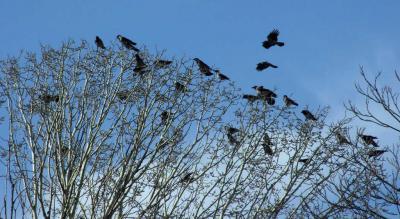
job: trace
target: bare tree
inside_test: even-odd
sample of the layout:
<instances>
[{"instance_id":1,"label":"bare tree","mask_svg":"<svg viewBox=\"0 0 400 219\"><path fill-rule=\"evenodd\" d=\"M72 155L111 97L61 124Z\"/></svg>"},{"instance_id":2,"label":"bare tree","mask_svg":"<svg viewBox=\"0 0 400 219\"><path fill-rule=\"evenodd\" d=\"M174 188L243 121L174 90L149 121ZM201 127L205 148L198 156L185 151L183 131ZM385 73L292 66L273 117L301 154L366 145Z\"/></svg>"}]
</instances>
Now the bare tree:
<instances>
[{"instance_id":1,"label":"bare tree","mask_svg":"<svg viewBox=\"0 0 400 219\"><path fill-rule=\"evenodd\" d=\"M390 146L385 146L375 142L374 136L364 134L364 130L358 132L362 135L360 141L365 145L367 152L367 156L361 157L355 157L355 161L362 165L365 176L356 182L360 187L367 189L369 198L362 203L357 203L355 207L365 212L370 212L377 217L390 217L394 216L398 217L400 214L400 158L399 143L395 142ZM363 106L357 106L354 102L349 102L346 106L347 110L360 120L373 125L384 128L398 138L400 131L400 121L399 94L398 85L400 85L400 77L396 71L394 74L394 86L380 85L380 79L381 73L378 73L373 79L369 79L361 67L361 74L365 87L357 83L356 88L357 92L363 97L365 101ZM371 144L376 147L367 146Z\"/></svg>"},{"instance_id":2,"label":"bare tree","mask_svg":"<svg viewBox=\"0 0 400 219\"><path fill-rule=\"evenodd\" d=\"M282 216L294 218L300 217L339 216L359 213L355 207L346 207L349 201L363 201L368 194L362 194L359 187L342 185L340 178L350 181L359 174L365 165L354 162L354 155L364 152L350 147L337 137L338 133L350 139L346 131L348 120L328 125L325 119L329 109L324 108L314 112L315 120L307 120L294 108L257 98L250 102L240 99L241 95L233 82L222 81L216 74L207 77L199 72L193 61L181 60L165 61L162 53L151 55L146 49L142 52L128 50L122 46L114 45L105 49L95 49L83 42L78 45L73 42L66 42L58 49L44 46L40 54L27 53L18 58L10 58L0 62L1 79L0 84L7 111L8 138L6 144L1 148L7 174L1 178L7 187L2 213L6 218L24 217L41 218L141 218L145 217L182 218L237 217L276 218Z\"/></svg>"}]
</instances>

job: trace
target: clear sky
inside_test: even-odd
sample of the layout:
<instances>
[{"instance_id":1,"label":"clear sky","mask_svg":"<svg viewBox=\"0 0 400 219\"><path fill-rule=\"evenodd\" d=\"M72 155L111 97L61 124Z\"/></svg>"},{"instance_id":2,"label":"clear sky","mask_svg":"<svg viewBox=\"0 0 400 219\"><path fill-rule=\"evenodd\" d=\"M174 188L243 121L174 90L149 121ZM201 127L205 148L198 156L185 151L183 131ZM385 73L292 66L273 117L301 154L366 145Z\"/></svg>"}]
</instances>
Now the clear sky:
<instances>
[{"instance_id":1,"label":"clear sky","mask_svg":"<svg viewBox=\"0 0 400 219\"><path fill-rule=\"evenodd\" d=\"M389 83L395 69L400 69L400 37L399 18L400 0L386 1L345 0L325 1L316 0L312 1L224 0L118 0L70 0L66 1L44 0L0 0L0 58L18 54L19 50L37 51L40 43L59 46L61 42L70 39L78 40L83 39L93 42L95 35L99 35L107 45L116 38L116 34L121 34L153 50L167 50L167 56L188 57L198 57L230 76L244 92L253 92L250 87L254 85L263 85L269 88L276 88L281 97L287 93L303 106L308 104L312 111L324 105L332 105L331 118L341 118L344 114L343 102L349 99L362 103L361 99L357 99L353 83L360 79L359 66L363 66L370 75L383 70L385 80ZM281 31L280 39L286 43L284 47L265 50L260 44L273 28L277 28ZM256 62L267 60L279 66L279 69L270 69L260 73L255 70Z\"/></svg>"}]
</instances>

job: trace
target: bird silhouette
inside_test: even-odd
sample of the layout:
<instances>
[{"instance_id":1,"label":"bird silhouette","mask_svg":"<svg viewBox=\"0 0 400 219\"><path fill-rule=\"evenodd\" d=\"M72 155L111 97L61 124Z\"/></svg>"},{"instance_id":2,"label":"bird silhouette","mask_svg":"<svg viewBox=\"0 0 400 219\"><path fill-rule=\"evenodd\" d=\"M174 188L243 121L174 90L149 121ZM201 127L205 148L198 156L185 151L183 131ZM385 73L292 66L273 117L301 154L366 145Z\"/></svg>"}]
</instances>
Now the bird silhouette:
<instances>
[{"instance_id":1,"label":"bird silhouette","mask_svg":"<svg viewBox=\"0 0 400 219\"><path fill-rule=\"evenodd\" d=\"M215 70L216 73L219 79L223 81L224 80L230 80L229 77L228 77L220 72L220 70Z\"/></svg>"},{"instance_id":2,"label":"bird silhouette","mask_svg":"<svg viewBox=\"0 0 400 219\"><path fill-rule=\"evenodd\" d=\"M117 38L125 48L132 50L136 51L134 52L139 52L140 50L135 47L136 43L127 38L122 36L123 35L117 35Z\"/></svg>"},{"instance_id":3,"label":"bird silhouette","mask_svg":"<svg viewBox=\"0 0 400 219\"><path fill-rule=\"evenodd\" d=\"M186 174L185 175L180 181L181 183L185 183L187 184L191 183L195 181L195 177L194 179L193 174L194 173L190 172Z\"/></svg>"},{"instance_id":4,"label":"bird silhouette","mask_svg":"<svg viewBox=\"0 0 400 219\"><path fill-rule=\"evenodd\" d=\"M275 29L274 29L268 34L267 39L268 40L263 41L262 45L263 45L264 48L269 49L271 47L276 45L281 47L285 45L284 44L283 42L278 42L279 30Z\"/></svg>"},{"instance_id":5,"label":"bird silhouette","mask_svg":"<svg viewBox=\"0 0 400 219\"><path fill-rule=\"evenodd\" d=\"M273 151L271 147L272 145L271 139L270 138L267 133L265 134L264 134L263 138L263 142L262 144L264 151L266 155L273 155Z\"/></svg>"},{"instance_id":6,"label":"bird silhouette","mask_svg":"<svg viewBox=\"0 0 400 219\"><path fill-rule=\"evenodd\" d=\"M343 135L338 131L335 132L335 134L337 139L339 143L339 144L343 145L344 144L351 144L351 142Z\"/></svg>"},{"instance_id":7,"label":"bird silhouette","mask_svg":"<svg viewBox=\"0 0 400 219\"><path fill-rule=\"evenodd\" d=\"M171 64L172 64L172 61L168 60L156 60L154 63L154 65L158 68L165 68Z\"/></svg>"},{"instance_id":8,"label":"bird silhouette","mask_svg":"<svg viewBox=\"0 0 400 219\"><path fill-rule=\"evenodd\" d=\"M284 101L286 106L289 107L292 105L297 106L298 106L298 102L297 104L293 99L290 98L286 95L284 95L283 98Z\"/></svg>"},{"instance_id":9,"label":"bird silhouette","mask_svg":"<svg viewBox=\"0 0 400 219\"><path fill-rule=\"evenodd\" d=\"M274 68L278 68L278 66L272 64L266 61L264 61L259 63L258 62L256 69L258 71L263 71L263 70L268 68L270 67Z\"/></svg>"},{"instance_id":10,"label":"bird silhouette","mask_svg":"<svg viewBox=\"0 0 400 219\"><path fill-rule=\"evenodd\" d=\"M254 86L251 88L255 89L258 95L264 97L271 97L276 98L277 96L277 94L272 91L268 89L263 87L264 86Z\"/></svg>"},{"instance_id":11,"label":"bird silhouette","mask_svg":"<svg viewBox=\"0 0 400 219\"><path fill-rule=\"evenodd\" d=\"M175 89L180 92L185 92L187 90L186 86L178 82L175 82Z\"/></svg>"},{"instance_id":12,"label":"bird silhouette","mask_svg":"<svg viewBox=\"0 0 400 219\"><path fill-rule=\"evenodd\" d=\"M163 111L161 114L161 122L162 124L166 124L169 119L171 115L171 113L167 111Z\"/></svg>"},{"instance_id":13,"label":"bird silhouette","mask_svg":"<svg viewBox=\"0 0 400 219\"><path fill-rule=\"evenodd\" d=\"M253 102L259 99L260 99L259 96L252 95L248 94L244 94L246 95L243 95L243 99L247 99L248 101Z\"/></svg>"},{"instance_id":14,"label":"bird silhouette","mask_svg":"<svg viewBox=\"0 0 400 219\"><path fill-rule=\"evenodd\" d=\"M147 67L147 66L143 60L139 55L140 54L135 54L136 65L134 69L134 72L139 73L143 73L144 71Z\"/></svg>"},{"instance_id":15,"label":"bird silhouette","mask_svg":"<svg viewBox=\"0 0 400 219\"><path fill-rule=\"evenodd\" d=\"M368 156L371 157L377 157L381 155L386 152L388 151L386 150L371 150L368 152Z\"/></svg>"},{"instance_id":16,"label":"bird silhouette","mask_svg":"<svg viewBox=\"0 0 400 219\"><path fill-rule=\"evenodd\" d=\"M239 129L233 127L227 126L225 128L228 134L234 134L240 131Z\"/></svg>"},{"instance_id":17,"label":"bird silhouette","mask_svg":"<svg viewBox=\"0 0 400 219\"><path fill-rule=\"evenodd\" d=\"M116 94L116 95L119 99L123 101L126 100L127 100L127 99L129 95L129 91L125 90L121 91L118 91Z\"/></svg>"},{"instance_id":18,"label":"bird silhouette","mask_svg":"<svg viewBox=\"0 0 400 219\"><path fill-rule=\"evenodd\" d=\"M302 110L301 112L305 117L307 120L311 120L315 121L317 120L316 118L310 111L306 110Z\"/></svg>"},{"instance_id":19,"label":"bird silhouette","mask_svg":"<svg viewBox=\"0 0 400 219\"><path fill-rule=\"evenodd\" d=\"M104 43L103 42L99 36L96 36L95 41L95 43L98 48L105 49Z\"/></svg>"},{"instance_id":20,"label":"bird silhouette","mask_svg":"<svg viewBox=\"0 0 400 219\"><path fill-rule=\"evenodd\" d=\"M198 58L194 58L193 60L195 61L198 66L200 72L206 76L211 76L212 74L212 68L208 66L208 65Z\"/></svg>"},{"instance_id":21,"label":"bird silhouette","mask_svg":"<svg viewBox=\"0 0 400 219\"><path fill-rule=\"evenodd\" d=\"M39 95L39 99L43 100L46 103L54 102L58 102L59 100L59 95L55 95L43 94L44 95Z\"/></svg>"},{"instance_id":22,"label":"bird silhouette","mask_svg":"<svg viewBox=\"0 0 400 219\"><path fill-rule=\"evenodd\" d=\"M302 163L308 163L310 160L310 158L300 158L298 161Z\"/></svg>"},{"instance_id":23,"label":"bird silhouette","mask_svg":"<svg viewBox=\"0 0 400 219\"><path fill-rule=\"evenodd\" d=\"M375 147L379 147L379 145L373 140L377 139L377 137L369 135L366 135L360 134L360 136L366 145L373 145Z\"/></svg>"},{"instance_id":24,"label":"bird silhouette","mask_svg":"<svg viewBox=\"0 0 400 219\"><path fill-rule=\"evenodd\" d=\"M227 134L228 140L231 145L238 146L240 145L240 142L230 133Z\"/></svg>"}]
</instances>

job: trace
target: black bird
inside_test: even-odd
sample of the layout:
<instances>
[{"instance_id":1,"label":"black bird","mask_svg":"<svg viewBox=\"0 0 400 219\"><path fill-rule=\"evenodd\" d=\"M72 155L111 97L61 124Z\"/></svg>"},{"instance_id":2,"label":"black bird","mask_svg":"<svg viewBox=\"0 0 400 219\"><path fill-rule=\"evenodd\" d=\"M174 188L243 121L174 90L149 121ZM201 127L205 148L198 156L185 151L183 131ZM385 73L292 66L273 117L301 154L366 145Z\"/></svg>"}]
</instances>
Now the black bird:
<instances>
[{"instance_id":1,"label":"black bird","mask_svg":"<svg viewBox=\"0 0 400 219\"><path fill-rule=\"evenodd\" d=\"M180 182L182 183L186 183L188 184L195 181L195 179L192 175L194 174L192 173L187 173L181 180Z\"/></svg>"},{"instance_id":2,"label":"black bird","mask_svg":"<svg viewBox=\"0 0 400 219\"><path fill-rule=\"evenodd\" d=\"M302 110L301 112L305 117L307 120L311 120L315 121L317 120L316 118L310 111L306 110Z\"/></svg>"},{"instance_id":3,"label":"black bird","mask_svg":"<svg viewBox=\"0 0 400 219\"><path fill-rule=\"evenodd\" d=\"M121 42L124 47L128 49L133 50L136 52L137 52L141 51L135 47L136 43L127 38L122 36L123 35L117 35L117 39Z\"/></svg>"},{"instance_id":4,"label":"black bird","mask_svg":"<svg viewBox=\"0 0 400 219\"><path fill-rule=\"evenodd\" d=\"M95 43L98 48L105 49L105 47L103 42L99 36L96 36Z\"/></svg>"},{"instance_id":5,"label":"black bird","mask_svg":"<svg viewBox=\"0 0 400 219\"><path fill-rule=\"evenodd\" d=\"M271 147L272 145L272 143L268 135L269 134L265 134L263 137L263 141L262 145L265 153L267 155L273 155L273 151Z\"/></svg>"},{"instance_id":6,"label":"black bird","mask_svg":"<svg viewBox=\"0 0 400 219\"><path fill-rule=\"evenodd\" d=\"M243 94L243 99L247 99L248 101L253 102L259 99L260 99L259 96L252 95L246 94L244 96Z\"/></svg>"},{"instance_id":7,"label":"black bird","mask_svg":"<svg viewBox=\"0 0 400 219\"><path fill-rule=\"evenodd\" d=\"M304 163L308 163L310 159L308 158L301 158L300 157L299 162Z\"/></svg>"},{"instance_id":8,"label":"black bird","mask_svg":"<svg viewBox=\"0 0 400 219\"><path fill-rule=\"evenodd\" d=\"M286 95L284 95L283 98L284 101L286 106L289 107L292 105L297 106L298 106L298 102L297 104L293 99L290 98Z\"/></svg>"},{"instance_id":9,"label":"black bird","mask_svg":"<svg viewBox=\"0 0 400 219\"><path fill-rule=\"evenodd\" d=\"M351 142L343 135L338 131L335 132L335 134L337 139L339 143L339 144L343 145L344 144L351 144Z\"/></svg>"},{"instance_id":10,"label":"black bird","mask_svg":"<svg viewBox=\"0 0 400 219\"><path fill-rule=\"evenodd\" d=\"M172 114L166 111L163 111L161 114L161 120L162 124L166 124L169 119L171 115Z\"/></svg>"},{"instance_id":11,"label":"black bird","mask_svg":"<svg viewBox=\"0 0 400 219\"><path fill-rule=\"evenodd\" d=\"M158 68L164 68L170 65L171 63L172 65L172 61L168 60L156 60L154 63L154 65Z\"/></svg>"},{"instance_id":12,"label":"black bird","mask_svg":"<svg viewBox=\"0 0 400 219\"><path fill-rule=\"evenodd\" d=\"M225 127L227 132L229 133L227 134L234 134L240 131L239 129L233 127L227 126Z\"/></svg>"},{"instance_id":13,"label":"black bird","mask_svg":"<svg viewBox=\"0 0 400 219\"><path fill-rule=\"evenodd\" d=\"M118 91L116 94L117 97L122 101L126 100L127 99L129 95L129 91L125 90L121 91Z\"/></svg>"},{"instance_id":14,"label":"black bird","mask_svg":"<svg viewBox=\"0 0 400 219\"><path fill-rule=\"evenodd\" d=\"M256 90L257 94L260 96L267 97L271 97L276 98L277 96L277 94L272 91L268 89L263 87L264 86L253 86L252 88Z\"/></svg>"},{"instance_id":15,"label":"black bird","mask_svg":"<svg viewBox=\"0 0 400 219\"><path fill-rule=\"evenodd\" d=\"M175 89L180 92L185 92L186 90L186 86L178 82L175 82Z\"/></svg>"},{"instance_id":16,"label":"black bird","mask_svg":"<svg viewBox=\"0 0 400 219\"><path fill-rule=\"evenodd\" d=\"M200 72L206 76L211 76L212 74L212 68L208 66L208 65L198 58L195 58L193 59L197 64Z\"/></svg>"},{"instance_id":17,"label":"black bird","mask_svg":"<svg viewBox=\"0 0 400 219\"><path fill-rule=\"evenodd\" d=\"M258 71L264 71L262 70L269 68L267 67L278 68L278 66L272 64L266 61L264 61L259 63L258 62L256 69Z\"/></svg>"},{"instance_id":18,"label":"black bird","mask_svg":"<svg viewBox=\"0 0 400 219\"><path fill-rule=\"evenodd\" d=\"M143 60L139 55L140 54L135 54L136 65L134 69L134 72L140 73L144 73L143 72L147 66Z\"/></svg>"},{"instance_id":19,"label":"black bird","mask_svg":"<svg viewBox=\"0 0 400 219\"><path fill-rule=\"evenodd\" d=\"M59 95L51 95L46 94L42 95L39 95L39 99L43 100L46 103L54 102L58 102L59 100Z\"/></svg>"},{"instance_id":20,"label":"black bird","mask_svg":"<svg viewBox=\"0 0 400 219\"><path fill-rule=\"evenodd\" d=\"M228 133L227 135L229 143L232 145L237 146L239 146L240 143L232 134Z\"/></svg>"},{"instance_id":21,"label":"black bird","mask_svg":"<svg viewBox=\"0 0 400 219\"><path fill-rule=\"evenodd\" d=\"M215 70L216 73L220 80L230 80L229 77L228 77L220 72L220 70Z\"/></svg>"},{"instance_id":22,"label":"black bird","mask_svg":"<svg viewBox=\"0 0 400 219\"><path fill-rule=\"evenodd\" d=\"M263 41L262 45L263 45L264 48L268 49L273 46L277 45L281 47L285 45L284 44L283 42L278 42L279 30L275 29L273 29L269 34L267 37L267 40Z\"/></svg>"},{"instance_id":23,"label":"black bird","mask_svg":"<svg viewBox=\"0 0 400 219\"><path fill-rule=\"evenodd\" d=\"M381 155L386 152L388 151L385 150L371 150L368 152L368 156L371 157L377 157Z\"/></svg>"},{"instance_id":24,"label":"black bird","mask_svg":"<svg viewBox=\"0 0 400 219\"><path fill-rule=\"evenodd\" d=\"M375 147L379 147L379 145L373 140L377 139L377 137L369 135L363 135L361 134L360 136L366 145L373 145Z\"/></svg>"}]
</instances>

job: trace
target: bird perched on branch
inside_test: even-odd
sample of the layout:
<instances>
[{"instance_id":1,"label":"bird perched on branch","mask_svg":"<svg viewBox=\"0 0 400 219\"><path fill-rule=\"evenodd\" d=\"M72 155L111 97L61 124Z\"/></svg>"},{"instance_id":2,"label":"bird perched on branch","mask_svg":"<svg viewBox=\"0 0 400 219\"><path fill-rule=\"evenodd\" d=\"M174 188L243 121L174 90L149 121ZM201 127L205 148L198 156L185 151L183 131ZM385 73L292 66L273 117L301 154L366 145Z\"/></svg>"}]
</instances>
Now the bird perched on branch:
<instances>
[{"instance_id":1,"label":"bird perched on branch","mask_svg":"<svg viewBox=\"0 0 400 219\"><path fill-rule=\"evenodd\" d=\"M198 66L200 72L206 76L211 76L212 74L212 72L210 71L214 70L210 67L208 65L198 58L194 58L193 60L195 61Z\"/></svg>"},{"instance_id":2,"label":"bird perched on branch","mask_svg":"<svg viewBox=\"0 0 400 219\"><path fill-rule=\"evenodd\" d=\"M272 64L266 61L264 61L259 63L258 62L256 69L258 71L264 71L262 70L269 68L267 67L278 68L278 66Z\"/></svg>"},{"instance_id":3,"label":"bird perched on branch","mask_svg":"<svg viewBox=\"0 0 400 219\"><path fill-rule=\"evenodd\" d=\"M268 89L263 87L264 86L253 86L252 88L256 90L257 94L261 97L269 97L276 98L277 96L277 94L272 91Z\"/></svg>"},{"instance_id":4,"label":"bird perched on branch","mask_svg":"<svg viewBox=\"0 0 400 219\"><path fill-rule=\"evenodd\" d=\"M240 142L231 134L229 133L227 134L228 140L231 145L238 146L240 145Z\"/></svg>"},{"instance_id":5,"label":"bird perched on branch","mask_svg":"<svg viewBox=\"0 0 400 219\"><path fill-rule=\"evenodd\" d=\"M180 180L181 183L185 183L187 184L191 183L195 181L195 177L194 179L193 174L192 172L188 173Z\"/></svg>"},{"instance_id":6,"label":"bird perched on branch","mask_svg":"<svg viewBox=\"0 0 400 219\"><path fill-rule=\"evenodd\" d=\"M186 86L178 82L175 82L175 89L180 92L185 92L187 90Z\"/></svg>"},{"instance_id":7,"label":"bird perched on branch","mask_svg":"<svg viewBox=\"0 0 400 219\"><path fill-rule=\"evenodd\" d=\"M263 136L263 141L262 145L265 153L267 155L273 155L273 151L271 147L272 145L271 139L270 138L267 133Z\"/></svg>"},{"instance_id":8,"label":"bird perched on branch","mask_svg":"<svg viewBox=\"0 0 400 219\"><path fill-rule=\"evenodd\" d=\"M377 157L381 155L386 152L388 151L385 150L371 150L368 152L368 156L371 157Z\"/></svg>"},{"instance_id":9,"label":"bird perched on branch","mask_svg":"<svg viewBox=\"0 0 400 219\"><path fill-rule=\"evenodd\" d=\"M303 163L307 163L311 160L308 158L301 158L300 157L299 162Z\"/></svg>"},{"instance_id":10,"label":"bird perched on branch","mask_svg":"<svg viewBox=\"0 0 400 219\"><path fill-rule=\"evenodd\" d=\"M284 46L284 44L283 42L279 42L278 40L279 32L280 34L279 30L275 29L274 29L268 34L267 39L268 40L263 41L262 45L263 45L264 48L269 49L271 47L276 45L280 47Z\"/></svg>"},{"instance_id":11,"label":"bird perched on branch","mask_svg":"<svg viewBox=\"0 0 400 219\"><path fill-rule=\"evenodd\" d=\"M252 95L246 94L244 96L243 94L243 99L247 99L248 101L253 102L259 99L260 99L259 96Z\"/></svg>"},{"instance_id":12,"label":"bird perched on branch","mask_svg":"<svg viewBox=\"0 0 400 219\"><path fill-rule=\"evenodd\" d=\"M366 135L360 134L360 136L366 145L373 145L375 147L379 147L379 145L373 140L377 139L377 137L369 135Z\"/></svg>"},{"instance_id":13,"label":"bird perched on branch","mask_svg":"<svg viewBox=\"0 0 400 219\"><path fill-rule=\"evenodd\" d=\"M125 48L132 50L136 51L134 52L139 52L140 50L135 47L136 43L127 38L122 36L123 35L117 35L117 38Z\"/></svg>"},{"instance_id":14,"label":"bird perched on branch","mask_svg":"<svg viewBox=\"0 0 400 219\"><path fill-rule=\"evenodd\" d=\"M297 104L293 99L290 98L286 95L284 95L283 98L284 101L286 106L289 107L292 105L297 106L298 106L298 102Z\"/></svg>"},{"instance_id":15,"label":"bird perched on branch","mask_svg":"<svg viewBox=\"0 0 400 219\"><path fill-rule=\"evenodd\" d=\"M103 42L99 36L96 36L95 43L98 48L105 49L105 47Z\"/></svg>"},{"instance_id":16,"label":"bird perched on branch","mask_svg":"<svg viewBox=\"0 0 400 219\"><path fill-rule=\"evenodd\" d=\"M163 111L161 114L161 122L162 124L166 124L169 119L171 115L171 113L166 111Z\"/></svg>"},{"instance_id":17,"label":"bird perched on branch","mask_svg":"<svg viewBox=\"0 0 400 219\"><path fill-rule=\"evenodd\" d=\"M317 120L316 118L310 111L306 110L302 110L301 112L305 117L307 120L311 120L315 121Z\"/></svg>"},{"instance_id":18,"label":"bird perched on branch","mask_svg":"<svg viewBox=\"0 0 400 219\"><path fill-rule=\"evenodd\" d=\"M134 69L134 72L139 73L143 73L144 71L147 67L147 66L143 60L139 55L140 54L135 54L136 65Z\"/></svg>"},{"instance_id":19,"label":"bird perched on branch","mask_svg":"<svg viewBox=\"0 0 400 219\"><path fill-rule=\"evenodd\" d=\"M228 134L234 134L240 131L239 129L233 127L227 126L225 128Z\"/></svg>"},{"instance_id":20,"label":"bird perched on branch","mask_svg":"<svg viewBox=\"0 0 400 219\"><path fill-rule=\"evenodd\" d=\"M42 95L39 95L39 99L43 100L46 103L54 102L58 102L59 100L59 95L51 95L46 94Z\"/></svg>"},{"instance_id":21,"label":"bird perched on branch","mask_svg":"<svg viewBox=\"0 0 400 219\"><path fill-rule=\"evenodd\" d=\"M168 60L156 60L154 63L154 65L158 68L164 68L170 65L171 63L172 65L172 61Z\"/></svg>"},{"instance_id":22,"label":"bird perched on branch","mask_svg":"<svg viewBox=\"0 0 400 219\"><path fill-rule=\"evenodd\" d=\"M335 134L337 139L339 143L339 144L343 145L344 144L351 144L351 142L343 135L338 131L335 132Z\"/></svg>"},{"instance_id":23,"label":"bird perched on branch","mask_svg":"<svg viewBox=\"0 0 400 219\"><path fill-rule=\"evenodd\" d=\"M126 100L127 99L129 95L129 91L125 90L121 90L123 91L118 91L116 94L117 97L122 101Z\"/></svg>"},{"instance_id":24,"label":"bird perched on branch","mask_svg":"<svg viewBox=\"0 0 400 219\"><path fill-rule=\"evenodd\" d=\"M216 73L219 79L223 81L224 80L230 80L229 77L228 77L220 72L220 70L215 70Z\"/></svg>"}]
</instances>

